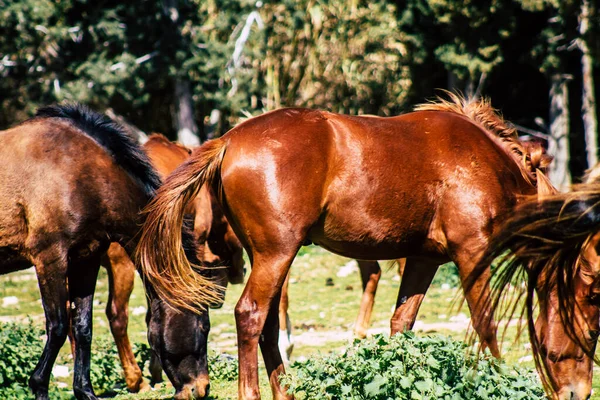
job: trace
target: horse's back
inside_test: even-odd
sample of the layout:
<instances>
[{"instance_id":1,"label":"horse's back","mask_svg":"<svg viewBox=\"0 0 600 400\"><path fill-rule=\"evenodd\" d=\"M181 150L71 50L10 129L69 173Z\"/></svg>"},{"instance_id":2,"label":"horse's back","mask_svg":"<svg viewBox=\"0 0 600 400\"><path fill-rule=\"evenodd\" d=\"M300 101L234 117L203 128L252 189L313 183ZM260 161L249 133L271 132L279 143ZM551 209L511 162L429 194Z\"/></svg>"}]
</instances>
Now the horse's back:
<instances>
[{"instance_id":1,"label":"horse's back","mask_svg":"<svg viewBox=\"0 0 600 400\"><path fill-rule=\"evenodd\" d=\"M477 125L464 117L450 112L415 112L392 118L356 117L305 109L284 109L251 119L233 129L224 139L228 145L222 168L222 180L228 206L248 225L270 225L270 219L296 228L297 234L336 252L359 258L367 256L372 246L379 248L379 258L396 258L414 251L443 252L439 238L432 239L432 226L439 222L440 214L474 214L487 221L513 204L516 192L525 186L518 166L504 150Z\"/></svg>"},{"instance_id":2,"label":"horse's back","mask_svg":"<svg viewBox=\"0 0 600 400\"><path fill-rule=\"evenodd\" d=\"M0 159L4 160L0 173L0 228L0 248L22 248L24 253L34 253L53 243L63 242L66 247L80 242L86 249L81 250L86 253L100 246L100 242L106 240L107 231L123 228L132 229L137 221L125 221L123 215L136 215L142 204L143 194L135 189L127 175L104 149L92 139L66 121L58 119L45 118L31 120L0 133Z\"/></svg>"}]
</instances>

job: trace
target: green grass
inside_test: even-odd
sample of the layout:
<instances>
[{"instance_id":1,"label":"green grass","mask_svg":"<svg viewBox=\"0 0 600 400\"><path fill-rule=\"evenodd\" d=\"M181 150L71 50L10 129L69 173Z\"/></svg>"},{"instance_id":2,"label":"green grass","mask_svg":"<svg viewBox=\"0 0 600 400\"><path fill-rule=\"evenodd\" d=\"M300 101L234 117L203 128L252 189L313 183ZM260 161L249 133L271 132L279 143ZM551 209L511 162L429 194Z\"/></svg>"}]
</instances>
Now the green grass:
<instances>
[{"instance_id":1,"label":"green grass","mask_svg":"<svg viewBox=\"0 0 600 400\"><path fill-rule=\"evenodd\" d=\"M349 343L361 296L361 285L359 276L356 272L344 277L337 276L340 267L351 261L312 246L303 248L294 263L291 274L292 282L290 286L290 314L294 335L297 339L312 335L319 338L326 336L333 339L326 342L305 343L296 341L292 360L307 358L319 353L326 353L340 349ZM37 283L33 269L0 277L0 320L22 321L30 317L42 326L44 321ZM465 329L457 331L448 329L443 325L459 313L469 316L466 305L460 308L459 289L441 289L439 278L426 296L417 319L417 330L421 323L430 328L424 332L444 334L463 341L467 333ZM236 302L242 291L243 285L229 286L224 306L218 310L211 310L211 330L209 345L211 351L237 354L233 311ZM395 271L387 269L384 262L384 271L378 290L371 326L372 332L387 332L392 308L395 304L400 281L395 277ZM145 308L146 304L140 279L136 278L136 284L131 300L129 334L133 342L146 342ZM104 313L108 294L107 274L102 269L98 283L94 306L94 336L98 337L111 335ZM525 337L515 344L516 328L510 327L506 332L502 348L503 356L508 363L533 368L533 361L518 362L521 358L530 354ZM237 382L221 382L212 380L211 395L213 399L237 399ZM118 395L116 399L159 399L172 397L173 389L167 384L163 384L150 393ZM56 364L67 365L72 371L72 362L69 347L65 345ZM271 395L265 371L260 370L261 390L264 399L270 399ZM595 370L594 385L595 395L591 398L600 399L600 383L599 370ZM15 295L19 300L18 305L2 306L2 298ZM70 378L58 380L59 384L71 386ZM328 278L333 280L333 286L325 286ZM443 272L438 272L439 276L448 276Z\"/></svg>"}]
</instances>

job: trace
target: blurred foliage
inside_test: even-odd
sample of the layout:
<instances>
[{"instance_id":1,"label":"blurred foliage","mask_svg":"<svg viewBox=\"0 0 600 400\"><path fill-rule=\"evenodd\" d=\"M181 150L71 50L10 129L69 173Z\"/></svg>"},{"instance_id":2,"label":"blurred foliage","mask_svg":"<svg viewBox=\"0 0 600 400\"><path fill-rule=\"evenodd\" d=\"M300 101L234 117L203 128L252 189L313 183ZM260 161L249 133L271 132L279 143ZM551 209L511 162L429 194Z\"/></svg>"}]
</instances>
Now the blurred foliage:
<instances>
[{"instance_id":1,"label":"blurred foliage","mask_svg":"<svg viewBox=\"0 0 600 400\"><path fill-rule=\"evenodd\" d=\"M406 65L406 49L403 43L403 33L398 29L393 6L384 1L351 2L338 0L322 2L305 0L276 2L265 5L263 12L266 26L264 34L266 42L263 49L265 56L258 66L266 85L266 98L262 105L268 110L282 106L302 106L315 107L346 113L394 114L404 102L410 82Z\"/></svg>"},{"instance_id":2,"label":"blurred foliage","mask_svg":"<svg viewBox=\"0 0 600 400\"><path fill-rule=\"evenodd\" d=\"M500 69L517 71L530 64L545 81L552 73L573 73L577 40L585 39L595 55L600 50L597 0L589 0L591 24L586 38L578 38L578 17L583 0L482 0L278 0L146 0L135 2L71 0L0 0L0 129L29 117L38 106L59 101L80 101L100 110L111 108L144 131L162 131L173 138L174 80L181 79L191 83L196 122L201 126L208 123L212 110L220 110L219 121L211 121L218 136L245 116L284 106L306 106L347 113L394 115L435 94L435 88L451 88L468 91L506 93L497 97L519 102L510 91L520 76L496 75L494 81L484 79ZM520 114L537 113L529 118L541 117L538 107L525 100L512 108ZM548 85L529 78L525 91L548 91Z\"/></svg>"}]
</instances>

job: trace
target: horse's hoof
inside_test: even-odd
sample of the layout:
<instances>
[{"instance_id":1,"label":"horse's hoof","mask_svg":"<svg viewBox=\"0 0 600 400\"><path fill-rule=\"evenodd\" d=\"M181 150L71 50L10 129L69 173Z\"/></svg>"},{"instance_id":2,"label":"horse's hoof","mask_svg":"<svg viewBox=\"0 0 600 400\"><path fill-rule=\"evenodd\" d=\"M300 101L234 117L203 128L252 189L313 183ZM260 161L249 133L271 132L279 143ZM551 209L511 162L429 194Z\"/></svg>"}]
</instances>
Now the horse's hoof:
<instances>
[{"instance_id":1,"label":"horse's hoof","mask_svg":"<svg viewBox=\"0 0 600 400\"><path fill-rule=\"evenodd\" d=\"M142 393L150 391L152 389L150 383L147 379L143 378L143 379L139 387L139 393Z\"/></svg>"},{"instance_id":2,"label":"horse's hoof","mask_svg":"<svg viewBox=\"0 0 600 400\"><path fill-rule=\"evenodd\" d=\"M100 400L95 395L93 392L75 392L75 396L77 400Z\"/></svg>"},{"instance_id":3,"label":"horse's hoof","mask_svg":"<svg viewBox=\"0 0 600 400\"><path fill-rule=\"evenodd\" d=\"M367 336L367 331L361 328L362 329L356 329L354 333L354 334L357 339L361 339L361 340L366 338Z\"/></svg>"}]
</instances>

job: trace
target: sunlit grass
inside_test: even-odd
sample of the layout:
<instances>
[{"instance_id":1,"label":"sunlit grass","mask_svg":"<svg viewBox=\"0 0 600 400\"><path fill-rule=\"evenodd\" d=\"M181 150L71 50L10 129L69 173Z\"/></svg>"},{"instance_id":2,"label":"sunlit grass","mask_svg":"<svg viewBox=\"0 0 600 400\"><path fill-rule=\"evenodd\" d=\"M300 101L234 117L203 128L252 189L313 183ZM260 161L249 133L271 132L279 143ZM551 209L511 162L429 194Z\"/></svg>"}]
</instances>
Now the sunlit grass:
<instances>
[{"instance_id":1,"label":"sunlit grass","mask_svg":"<svg viewBox=\"0 0 600 400\"><path fill-rule=\"evenodd\" d=\"M352 340L351 333L361 297L361 285L358 272L354 272L347 276L338 276L341 267L352 261L332 254L317 247L304 247L292 266L290 292L290 316L296 341L291 361L310 357L314 354L340 350ZM423 303L417 319L416 330L422 334L443 334L462 341L466 338L469 312L466 304L461 307L460 288L442 288L439 281L430 289ZM44 321L37 283L33 269L0 277L0 319L5 320L25 320L30 317L43 327ZM242 291L243 285L229 286L225 303L221 309L211 311L211 331L209 342L210 350L237 355L237 347L233 309ZM387 332L400 283L394 270L387 269L384 264L384 270L377 294L370 332ZM140 279L136 278L135 288L130 303L130 315L129 332L132 342L146 342L145 310L146 303ZM533 368L526 335L515 343L516 328L512 326L506 330L502 345L502 354L507 363L529 368ZM105 271L101 270L94 305L94 335L98 337L110 335L108 323L104 313L108 296L108 284ZM211 396L216 399L237 399L237 383L213 381L211 385ZM173 389L168 385L163 384L151 392L137 395L118 395L116 399L159 399L172 397ZM65 345L56 364L67 365L72 371L72 362L69 345ZM270 399L271 395L265 371L261 369L260 376L263 399ZM591 398L600 399L600 370L595 370L594 385L596 394ZM19 299L17 304L3 306L2 299L13 296ZM52 379L53 384L59 383L71 385L70 379ZM333 286L325 285L328 278L333 279ZM313 342L309 341L311 337L319 338Z\"/></svg>"}]
</instances>

